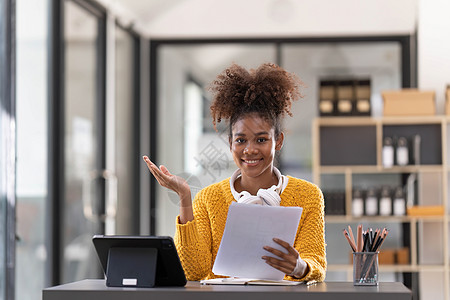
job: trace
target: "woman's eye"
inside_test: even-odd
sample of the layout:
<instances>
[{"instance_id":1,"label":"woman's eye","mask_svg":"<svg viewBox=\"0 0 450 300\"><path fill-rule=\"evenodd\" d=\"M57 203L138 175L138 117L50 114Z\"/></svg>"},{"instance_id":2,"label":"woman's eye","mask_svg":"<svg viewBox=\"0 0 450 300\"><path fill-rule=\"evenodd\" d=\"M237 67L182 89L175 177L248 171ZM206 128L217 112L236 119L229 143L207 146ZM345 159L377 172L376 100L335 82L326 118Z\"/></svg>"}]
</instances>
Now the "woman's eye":
<instances>
[{"instance_id":1,"label":"woman's eye","mask_svg":"<svg viewBox=\"0 0 450 300\"><path fill-rule=\"evenodd\" d=\"M236 139L237 144L238 143L242 143L246 141L242 138L240 138Z\"/></svg>"},{"instance_id":2,"label":"woman's eye","mask_svg":"<svg viewBox=\"0 0 450 300\"><path fill-rule=\"evenodd\" d=\"M258 143L262 143L268 140L265 138L259 138L257 139Z\"/></svg>"}]
</instances>

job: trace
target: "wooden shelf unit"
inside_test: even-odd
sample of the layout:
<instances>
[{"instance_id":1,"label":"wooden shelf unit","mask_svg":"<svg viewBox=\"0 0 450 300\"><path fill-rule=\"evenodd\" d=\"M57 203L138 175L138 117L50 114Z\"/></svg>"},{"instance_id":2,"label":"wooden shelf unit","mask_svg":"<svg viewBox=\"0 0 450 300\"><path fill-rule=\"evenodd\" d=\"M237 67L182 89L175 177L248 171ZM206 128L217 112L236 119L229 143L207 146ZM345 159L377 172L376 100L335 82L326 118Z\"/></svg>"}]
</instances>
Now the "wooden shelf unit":
<instances>
[{"instance_id":1,"label":"wooden shelf unit","mask_svg":"<svg viewBox=\"0 0 450 300\"><path fill-rule=\"evenodd\" d=\"M383 117L379 118L365 117L324 117L315 119L312 127L313 143L313 181L321 187L321 179L323 175L335 175L340 176L344 179L345 215L326 215L325 220L326 224L373 223L410 223L410 265L380 265L380 272L404 272L408 273L439 272L444 273L444 299L450 300L450 269L449 264L450 252L449 245L450 223L448 190L450 167L448 160L449 137L447 132L450 127L450 117L442 116L432 116L428 117ZM355 175L382 174L413 174L411 173L422 174L433 173L440 174L441 182L440 201L439 205L443 205L445 214L441 216L372 216L353 217L351 210L354 185L352 180ZM404 132L408 127L420 129L424 132L436 130L422 140L428 139L428 145L421 145L423 149L430 149L430 154L439 157L428 157L423 164L402 166L394 166L390 168L384 168L382 163L383 132L392 132L398 128ZM418 224L426 224L434 222L442 223L443 263L438 265L418 264L418 249L421 238L418 228ZM335 150L336 156L343 155L346 146L330 147L337 138L334 134L340 131L344 132L362 134L365 141L376 148L368 151L377 157L366 157L367 163L359 158L355 158L356 164L339 163L339 159L332 156ZM352 266L348 264L335 264L331 263L327 266L329 271L345 271L351 280ZM330 150L328 154L322 152L321 142L325 143ZM321 134L325 132L329 139L324 140ZM432 137L440 140L433 142L429 142ZM361 149L369 149L367 145L362 145ZM357 128L362 128L362 132L358 132ZM348 161L354 158L343 158ZM329 161L323 163L322 158ZM347 253L349 249L341 249ZM364 129L368 134L364 136ZM375 141L368 139L373 137ZM350 153L355 150L350 149Z\"/></svg>"}]
</instances>

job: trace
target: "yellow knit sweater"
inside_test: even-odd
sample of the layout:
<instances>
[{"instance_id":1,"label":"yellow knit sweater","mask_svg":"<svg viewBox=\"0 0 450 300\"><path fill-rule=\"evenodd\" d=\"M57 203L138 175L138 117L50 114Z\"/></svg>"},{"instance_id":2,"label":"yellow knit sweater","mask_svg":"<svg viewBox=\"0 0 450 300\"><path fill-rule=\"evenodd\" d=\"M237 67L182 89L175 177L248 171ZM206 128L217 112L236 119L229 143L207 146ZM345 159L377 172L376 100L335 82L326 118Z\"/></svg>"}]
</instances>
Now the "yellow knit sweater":
<instances>
[{"instance_id":1,"label":"yellow knit sweater","mask_svg":"<svg viewBox=\"0 0 450 300\"><path fill-rule=\"evenodd\" d=\"M180 224L177 217L177 227L175 237L175 243L187 280L197 280L221 277L211 272L217 254L224 230L229 207L234 200L230 187L229 178L202 189L197 195L193 201L194 220L185 224ZM315 185L306 181L288 176L288 184L281 194L281 206L289 206L304 207L293 247L299 252L300 256L309 266L309 272L302 278L298 279L288 276L284 279L307 281L313 280L324 281L326 269L326 262L324 232L324 205L323 196L319 188Z\"/></svg>"}]
</instances>

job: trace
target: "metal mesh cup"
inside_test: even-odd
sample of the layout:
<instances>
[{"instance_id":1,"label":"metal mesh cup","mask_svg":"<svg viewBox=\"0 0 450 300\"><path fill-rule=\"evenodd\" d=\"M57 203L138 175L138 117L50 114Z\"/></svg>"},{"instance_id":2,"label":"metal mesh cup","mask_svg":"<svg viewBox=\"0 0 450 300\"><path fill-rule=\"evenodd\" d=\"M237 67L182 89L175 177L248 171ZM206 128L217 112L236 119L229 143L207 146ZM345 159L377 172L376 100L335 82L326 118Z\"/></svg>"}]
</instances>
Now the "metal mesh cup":
<instances>
[{"instance_id":1,"label":"metal mesh cup","mask_svg":"<svg viewBox=\"0 0 450 300\"><path fill-rule=\"evenodd\" d=\"M378 286L378 252L353 252L353 284L360 286Z\"/></svg>"}]
</instances>

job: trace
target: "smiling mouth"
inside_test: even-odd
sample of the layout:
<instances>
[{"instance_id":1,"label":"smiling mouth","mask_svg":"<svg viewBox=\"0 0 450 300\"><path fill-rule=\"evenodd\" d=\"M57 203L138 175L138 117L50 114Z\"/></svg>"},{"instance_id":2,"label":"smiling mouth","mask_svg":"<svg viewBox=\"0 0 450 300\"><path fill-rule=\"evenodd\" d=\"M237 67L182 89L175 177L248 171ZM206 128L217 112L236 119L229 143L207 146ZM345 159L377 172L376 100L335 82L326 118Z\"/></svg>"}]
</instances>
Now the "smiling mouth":
<instances>
[{"instance_id":1,"label":"smiling mouth","mask_svg":"<svg viewBox=\"0 0 450 300\"><path fill-rule=\"evenodd\" d=\"M243 159L242 161L247 164L255 164L261 161L263 159L257 159L249 160Z\"/></svg>"}]
</instances>

